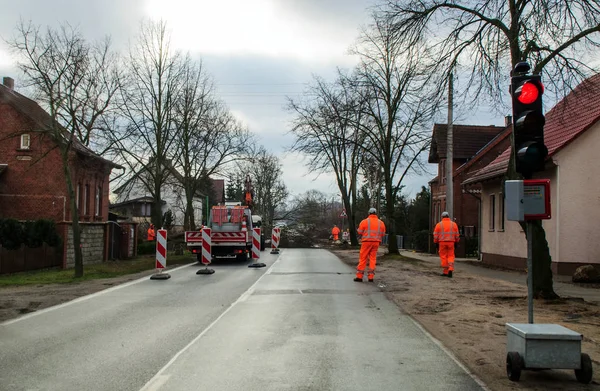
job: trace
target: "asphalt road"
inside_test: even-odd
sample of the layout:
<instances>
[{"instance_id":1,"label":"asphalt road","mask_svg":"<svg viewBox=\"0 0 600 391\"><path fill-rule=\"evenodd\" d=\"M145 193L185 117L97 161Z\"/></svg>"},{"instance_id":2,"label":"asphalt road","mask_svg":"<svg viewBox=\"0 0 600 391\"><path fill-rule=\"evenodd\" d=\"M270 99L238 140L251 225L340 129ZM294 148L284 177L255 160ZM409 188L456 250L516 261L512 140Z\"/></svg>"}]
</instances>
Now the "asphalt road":
<instances>
[{"instance_id":1,"label":"asphalt road","mask_svg":"<svg viewBox=\"0 0 600 391\"><path fill-rule=\"evenodd\" d=\"M375 284L353 282L353 270L325 250L304 250L284 249L279 257L263 251L261 260L267 264L267 268L251 269L242 264L212 265L217 272L210 276L195 275L198 266L184 267L171 272L172 279L164 281L141 280L84 298L76 302L36 313L0 325L0 390L132 390L137 391L200 390L479 390L480 386L406 315L384 297Z\"/></svg>"}]
</instances>

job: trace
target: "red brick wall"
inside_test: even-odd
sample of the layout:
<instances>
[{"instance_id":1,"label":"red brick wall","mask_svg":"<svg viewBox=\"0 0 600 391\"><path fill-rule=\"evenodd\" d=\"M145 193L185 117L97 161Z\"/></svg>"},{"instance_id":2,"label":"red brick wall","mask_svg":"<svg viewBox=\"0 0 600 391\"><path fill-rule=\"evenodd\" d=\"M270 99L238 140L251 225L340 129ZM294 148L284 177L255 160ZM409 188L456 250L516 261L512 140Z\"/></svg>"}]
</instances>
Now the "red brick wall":
<instances>
[{"instance_id":1,"label":"red brick wall","mask_svg":"<svg viewBox=\"0 0 600 391\"><path fill-rule=\"evenodd\" d=\"M0 175L0 217L8 217L24 220L46 218L58 221L71 220L70 205L67 195L66 184L60 152L48 135L36 132L37 126L26 117L9 105L0 103L0 164L8 164L8 168ZM95 159L83 158L72 153L70 158L74 185L90 186L89 202L89 214L80 218L84 221L104 221L108 220L109 170ZM102 189L101 212L99 217L94 216L95 190L99 185ZM31 134L31 146L29 150L20 150L20 135L23 131Z\"/></svg>"},{"instance_id":2,"label":"red brick wall","mask_svg":"<svg viewBox=\"0 0 600 391\"><path fill-rule=\"evenodd\" d=\"M479 160L475 162L471 166L454 177L453 182L454 192L454 216L459 226L479 226L479 202L477 198L472 195L463 192L463 188L461 184L472 174L489 164L507 148L510 144L510 137L505 137L496 145L479 158ZM446 185L441 183L441 164L438 164L438 181L431 183L432 201L430 213L432 217L432 229L439 220L439 214L446 209L445 197ZM456 170L463 164L461 161L455 161L452 168ZM480 190L480 186L469 186L469 190ZM437 209L439 211L438 216L434 215Z\"/></svg>"}]
</instances>

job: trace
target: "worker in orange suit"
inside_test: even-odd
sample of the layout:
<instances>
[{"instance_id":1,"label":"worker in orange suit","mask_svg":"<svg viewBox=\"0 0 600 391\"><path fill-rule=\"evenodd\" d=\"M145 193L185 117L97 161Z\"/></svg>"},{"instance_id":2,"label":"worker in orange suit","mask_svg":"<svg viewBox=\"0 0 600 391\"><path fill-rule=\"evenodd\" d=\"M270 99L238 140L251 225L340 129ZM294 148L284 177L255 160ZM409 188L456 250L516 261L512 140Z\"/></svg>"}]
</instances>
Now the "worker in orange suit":
<instances>
[{"instance_id":1,"label":"worker in orange suit","mask_svg":"<svg viewBox=\"0 0 600 391\"><path fill-rule=\"evenodd\" d=\"M455 244L458 243L460 238L457 224L451 220L448 212L444 211L442 214L442 220L436 226L434 230L434 242L438 248L441 261L441 266L443 269L441 276L451 278L454 270L455 252L454 253Z\"/></svg>"},{"instance_id":2,"label":"worker in orange suit","mask_svg":"<svg viewBox=\"0 0 600 391\"><path fill-rule=\"evenodd\" d=\"M361 247L359 255L359 263L357 269L356 277L353 281L363 282L364 272L367 265L367 260L369 261L368 274L368 281L373 283L376 264L376 257L378 248L386 231L385 224L377 216L377 212L375 208L369 208L369 217L365 219L359 224L358 233L362 239Z\"/></svg>"},{"instance_id":3,"label":"worker in orange suit","mask_svg":"<svg viewBox=\"0 0 600 391\"><path fill-rule=\"evenodd\" d=\"M333 230L332 228L332 232L333 240L335 241L339 240L339 236L340 230L337 226L338 225L334 225Z\"/></svg>"},{"instance_id":4,"label":"worker in orange suit","mask_svg":"<svg viewBox=\"0 0 600 391\"><path fill-rule=\"evenodd\" d=\"M150 224L150 226L147 231L147 240L150 241L155 241L155 232L154 225L152 224Z\"/></svg>"}]
</instances>

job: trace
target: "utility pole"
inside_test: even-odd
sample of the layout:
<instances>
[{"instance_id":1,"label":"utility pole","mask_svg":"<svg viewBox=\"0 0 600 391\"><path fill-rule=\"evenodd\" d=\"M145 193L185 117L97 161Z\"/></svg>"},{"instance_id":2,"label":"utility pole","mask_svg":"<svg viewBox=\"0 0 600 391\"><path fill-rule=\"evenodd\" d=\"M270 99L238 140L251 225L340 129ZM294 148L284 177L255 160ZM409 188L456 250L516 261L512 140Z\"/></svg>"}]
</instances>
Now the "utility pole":
<instances>
[{"instance_id":1,"label":"utility pole","mask_svg":"<svg viewBox=\"0 0 600 391\"><path fill-rule=\"evenodd\" d=\"M449 214L452 221L454 220L453 211L454 213L453 206L453 72L451 69L449 77L448 106L447 142L446 175L446 210Z\"/></svg>"}]
</instances>

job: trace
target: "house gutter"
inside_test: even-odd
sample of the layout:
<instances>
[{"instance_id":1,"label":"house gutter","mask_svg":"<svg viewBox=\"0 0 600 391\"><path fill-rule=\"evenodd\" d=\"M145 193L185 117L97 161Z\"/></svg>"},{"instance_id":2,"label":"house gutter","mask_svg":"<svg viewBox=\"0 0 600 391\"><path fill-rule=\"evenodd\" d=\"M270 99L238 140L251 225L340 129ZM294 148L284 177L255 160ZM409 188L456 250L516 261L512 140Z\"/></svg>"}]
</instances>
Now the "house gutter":
<instances>
[{"instance_id":1,"label":"house gutter","mask_svg":"<svg viewBox=\"0 0 600 391\"><path fill-rule=\"evenodd\" d=\"M556 166L557 171L556 176L557 180L555 181L557 182L556 186L557 190L556 207L556 247L555 262L559 263L560 259L560 251L559 253L560 245L560 166L555 161L554 163Z\"/></svg>"}]
</instances>

